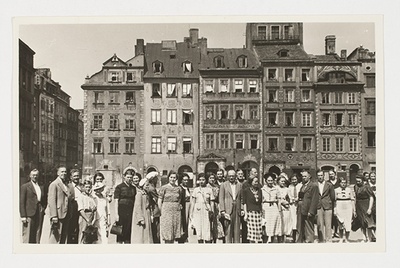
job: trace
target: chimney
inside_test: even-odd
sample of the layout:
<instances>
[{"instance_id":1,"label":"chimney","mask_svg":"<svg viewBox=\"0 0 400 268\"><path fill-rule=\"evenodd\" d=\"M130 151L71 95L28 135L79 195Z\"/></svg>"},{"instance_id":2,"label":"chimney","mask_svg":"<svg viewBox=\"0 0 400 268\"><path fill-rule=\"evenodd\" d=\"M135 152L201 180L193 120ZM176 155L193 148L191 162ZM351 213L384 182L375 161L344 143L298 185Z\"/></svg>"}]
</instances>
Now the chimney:
<instances>
[{"instance_id":1,"label":"chimney","mask_svg":"<svg viewBox=\"0 0 400 268\"><path fill-rule=\"evenodd\" d=\"M197 45L198 43L199 30L197 29L192 28L192 29L189 30L189 33L192 46L193 45Z\"/></svg>"},{"instance_id":2,"label":"chimney","mask_svg":"<svg viewBox=\"0 0 400 268\"><path fill-rule=\"evenodd\" d=\"M137 44L135 46L135 56L137 56L141 54L144 54L144 39L138 39L136 40Z\"/></svg>"},{"instance_id":3,"label":"chimney","mask_svg":"<svg viewBox=\"0 0 400 268\"><path fill-rule=\"evenodd\" d=\"M346 49L342 49L341 52L341 60L346 60L347 58L347 50Z\"/></svg>"},{"instance_id":4,"label":"chimney","mask_svg":"<svg viewBox=\"0 0 400 268\"><path fill-rule=\"evenodd\" d=\"M325 39L325 54L327 55L331 55L335 54L335 42L336 38L335 35L327 35Z\"/></svg>"}]
</instances>

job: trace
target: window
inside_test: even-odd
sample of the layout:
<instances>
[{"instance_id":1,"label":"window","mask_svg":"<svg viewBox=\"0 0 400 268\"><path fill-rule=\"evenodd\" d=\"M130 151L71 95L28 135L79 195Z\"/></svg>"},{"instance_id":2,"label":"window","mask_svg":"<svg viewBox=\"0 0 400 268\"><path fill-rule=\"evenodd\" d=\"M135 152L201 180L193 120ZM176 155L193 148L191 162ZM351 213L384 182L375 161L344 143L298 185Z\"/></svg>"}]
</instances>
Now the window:
<instances>
[{"instance_id":1,"label":"window","mask_svg":"<svg viewBox=\"0 0 400 268\"><path fill-rule=\"evenodd\" d=\"M278 151L278 139L276 138L268 138L268 150L271 151Z\"/></svg>"},{"instance_id":2,"label":"window","mask_svg":"<svg viewBox=\"0 0 400 268\"><path fill-rule=\"evenodd\" d=\"M256 134L250 134L250 149L258 149L258 135Z\"/></svg>"},{"instance_id":3,"label":"window","mask_svg":"<svg viewBox=\"0 0 400 268\"><path fill-rule=\"evenodd\" d=\"M355 104L356 102L356 93L350 93L349 91L348 96L348 104Z\"/></svg>"},{"instance_id":4,"label":"window","mask_svg":"<svg viewBox=\"0 0 400 268\"><path fill-rule=\"evenodd\" d=\"M294 96L294 90L292 89L286 89L285 92L285 102L293 102L295 101Z\"/></svg>"},{"instance_id":5,"label":"window","mask_svg":"<svg viewBox=\"0 0 400 268\"><path fill-rule=\"evenodd\" d=\"M258 34L258 39L266 39L266 26L258 26L258 27L257 31L258 29L257 36Z\"/></svg>"},{"instance_id":6,"label":"window","mask_svg":"<svg viewBox=\"0 0 400 268\"><path fill-rule=\"evenodd\" d=\"M343 102L343 92L336 92L334 93L335 99L335 103L338 104L342 104Z\"/></svg>"},{"instance_id":7,"label":"window","mask_svg":"<svg viewBox=\"0 0 400 268\"><path fill-rule=\"evenodd\" d=\"M119 128L119 122L118 115L110 115L110 129L113 130L118 130Z\"/></svg>"},{"instance_id":8,"label":"window","mask_svg":"<svg viewBox=\"0 0 400 268\"><path fill-rule=\"evenodd\" d=\"M280 50L278 53L279 57L288 57L288 50L284 49Z\"/></svg>"},{"instance_id":9,"label":"window","mask_svg":"<svg viewBox=\"0 0 400 268\"><path fill-rule=\"evenodd\" d=\"M292 69L285 69L285 74L284 72L285 77L285 81L289 81L288 82L294 81L294 70Z\"/></svg>"},{"instance_id":10,"label":"window","mask_svg":"<svg viewBox=\"0 0 400 268\"><path fill-rule=\"evenodd\" d=\"M356 124L356 114L354 113L350 113L352 114L348 114L349 122L349 126L355 126Z\"/></svg>"},{"instance_id":11,"label":"window","mask_svg":"<svg viewBox=\"0 0 400 268\"><path fill-rule=\"evenodd\" d=\"M279 33L280 29L279 28L281 27L277 26L271 26L271 39L274 40L278 40L279 38Z\"/></svg>"},{"instance_id":12,"label":"window","mask_svg":"<svg viewBox=\"0 0 400 268\"><path fill-rule=\"evenodd\" d=\"M94 115L93 128L94 129L102 129L103 115Z\"/></svg>"},{"instance_id":13,"label":"window","mask_svg":"<svg viewBox=\"0 0 400 268\"><path fill-rule=\"evenodd\" d=\"M119 101L119 92L109 92L110 99L110 103L118 103Z\"/></svg>"},{"instance_id":14,"label":"window","mask_svg":"<svg viewBox=\"0 0 400 268\"><path fill-rule=\"evenodd\" d=\"M300 81L306 82L310 81L310 69L302 69L302 74L301 78L302 80Z\"/></svg>"},{"instance_id":15,"label":"window","mask_svg":"<svg viewBox=\"0 0 400 268\"><path fill-rule=\"evenodd\" d=\"M168 137L167 140L167 152L170 153L176 153L176 141L177 143L176 137Z\"/></svg>"},{"instance_id":16,"label":"window","mask_svg":"<svg viewBox=\"0 0 400 268\"><path fill-rule=\"evenodd\" d=\"M311 112L303 112L302 115L302 126L305 127L310 127L312 126L311 119L311 114L312 116Z\"/></svg>"},{"instance_id":17,"label":"window","mask_svg":"<svg viewBox=\"0 0 400 268\"><path fill-rule=\"evenodd\" d=\"M335 116L335 122L336 126L342 126L343 124L343 114L341 113L337 113Z\"/></svg>"},{"instance_id":18,"label":"window","mask_svg":"<svg viewBox=\"0 0 400 268\"><path fill-rule=\"evenodd\" d=\"M214 93L214 81L212 80L205 80L205 93Z\"/></svg>"},{"instance_id":19,"label":"window","mask_svg":"<svg viewBox=\"0 0 400 268\"><path fill-rule=\"evenodd\" d=\"M243 80L234 80L235 87L235 91L236 93L240 93L243 92Z\"/></svg>"},{"instance_id":20,"label":"window","mask_svg":"<svg viewBox=\"0 0 400 268\"><path fill-rule=\"evenodd\" d=\"M151 144L151 153L161 153L161 138L159 137L152 137Z\"/></svg>"},{"instance_id":21,"label":"window","mask_svg":"<svg viewBox=\"0 0 400 268\"><path fill-rule=\"evenodd\" d=\"M159 61L157 61L153 63L153 72L156 73L162 73L163 71L163 64Z\"/></svg>"},{"instance_id":22,"label":"window","mask_svg":"<svg viewBox=\"0 0 400 268\"><path fill-rule=\"evenodd\" d=\"M127 72L127 82L131 82L135 81L135 73L133 72Z\"/></svg>"},{"instance_id":23,"label":"window","mask_svg":"<svg viewBox=\"0 0 400 268\"><path fill-rule=\"evenodd\" d=\"M322 114L322 125L325 126L330 126L331 124L331 115L329 113L326 113Z\"/></svg>"},{"instance_id":24,"label":"window","mask_svg":"<svg viewBox=\"0 0 400 268\"><path fill-rule=\"evenodd\" d=\"M184 84L182 84L182 97L192 97L192 84L188 83Z\"/></svg>"},{"instance_id":25,"label":"window","mask_svg":"<svg viewBox=\"0 0 400 268\"><path fill-rule=\"evenodd\" d=\"M325 104L329 104L330 102L330 93L328 92L323 92L321 93L322 99L322 103Z\"/></svg>"},{"instance_id":26,"label":"window","mask_svg":"<svg viewBox=\"0 0 400 268\"><path fill-rule=\"evenodd\" d=\"M335 141L336 149L337 152L343 152L343 138L341 137L336 137Z\"/></svg>"},{"instance_id":27,"label":"window","mask_svg":"<svg viewBox=\"0 0 400 268\"><path fill-rule=\"evenodd\" d=\"M220 108L220 119L228 119L229 117L229 106L225 105L221 105Z\"/></svg>"},{"instance_id":28,"label":"window","mask_svg":"<svg viewBox=\"0 0 400 268\"><path fill-rule=\"evenodd\" d=\"M330 138L328 137L323 137L322 140L322 151L325 152L329 152L330 150Z\"/></svg>"},{"instance_id":29,"label":"window","mask_svg":"<svg viewBox=\"0 0 400 268\"><path fill-rule=\"evenodd\" d=\"M188 137L183 137L183 153L192 153L192 138Z\"/></svg>"},{"instance_id":30,"label":"window","mask_svg":"<svg viewBox=\"0 0 400 268\"><path fill-rule=\"evenodd\" d=\"M119 82L120 80L120 72L118 72L112 71L114 72L110 72L109 75L109 82Z\"/></svg>"},{"instance_id":31,"label":"window","mask_svg":"<svg viewBox=\"0 0 400 268\"><path fill-rule=\"evenodd\" d=\"M192 63L187 61L182 64L182 68L184 73L191 73L193 71L192 64Z\"/></svg>"},{"instance_id":32,"label":"window","mask_svg":"<svg viewBox=\"0 0 400 268\"><path fill-rule=\"evenodd\" d=\"M258 119L258 106L256 105L250 105L249 108L249 118L252 119Z\"/></svg>"},{"instance_id":33,"label":"window","mask_svg":"<svg viewBox=\"0 0 400 268\"><path fill-rule=\"evenodd\" d=\"M161 98L162 96L160 84L156 83L153 83L152 86L152 97L155 98Z\"/></svg>"},{"instance_id":34,"label":"window","mask_svg":"<svg viewBox=\"0 0 400 268\"><path fill-rule=\"evenodd\" d=\"M94 103L99 104L105 103L104 102L104 92L95 92L94 95L95 93L94 99Z\"/></svg>"},{"instance_id":35,"label":"window","mask_svg":"<svg viewBox=\"0 0 400 268\"><path fill-rule=\"evenodd\" d=\"M268 92L268 101L271 102L276 102L278 101L277 96L277 90L275 89L270 89Z\"/></svg>"},{"instance_id":36,"label":"window","mask_svg":"<svg viewBox=\"0 0 400 268\"><path fill-rule=\"evenodd\" d=\"M305 151L312 151L312 138L303 138L302 141L302 150Z\"/></svg>"},{"instance_id":37,"label":"window","mask_svg":"<svg viewBox=\"0 0 400 268\"><path fill-rule=\"evenodd\" d=\"M103 152L103 148L102 144L103 142L103 138L94 138L93 143L93 153L101 153Z\"/></svg>"},{"instance_id":38,"label":"window","mask_svg":"<svg viewBox=\"0 0 400 268\"><path fill-rule=\"evenodd\" d=\"M244 119L243 106L239 105L236 105L235 108L235 119Z\"/></svg>"},{"instance_id":39,"label":"window","mask_svg":"<svg viewBox=\"0 0 400 268\"><path fill-rule=\"evenodd\" d=\"M273 68L274 69L268 69L268 81L277 81L277 69Z\"/></svg>"},{"instance_id":40,"label":"window","mask_svg":"<svg viewBox=\"0 0 400 268\"><path fill-rule=\"evenodd\" d=\"M295 151L294 142L294 138L285 138L285 150L288 151Z\"/></svg>"},{"instance_id":41,"label":"window","mask_svg":"<svg viewBox=\"0 0 400 268\"><path fill-rule=\"evenodd\" d=\"M230 148L229 143L229 134L220 134L220 148L223 149L228 149Z\"/></svg>"},{"instance_id":42,"label":"window","mask_svg":"<svg viewBox=\"0 0 400 268\"><path fill-rule=\"evenodd\" d=\"M176 86L176 84L167 84L167 97L177 97Z\"/></svg>"},{"instance_id":43,"label":"window","mask_svg":"<svg viewBox=\"0 0 400 268\"><path fill-rule=\"evenodd\" d=\"M135 102L135 96L133 91L130 91L126 92L125 104L126 103L134 104Z\"/></svg>"},{"instance_id":44,"label":"window","mask_svg":"<svg viewBox=\"0 0 400 268\"><path fill-rule=\"evenodd\" d=\"M206 149L214 149L214 134L206 134Z\"/></svg>"},{"instance_id":45,"label":"window","mask_svg":"<svg viewBox=\"0 0 400 268\"><path fill-rule=\"evenodd\" d=\"M277 121L277 113L275 112L271 112L269 113L268 114L268 125L271 126L277 126L278 122Z\"/></svg>"},{"instance_id":46,"label":"window","mask_svg":"<svg viewBox=\"0 0 400 268\"><path fill-rule=\"evenodd\" d=\"M223 79L219 80L219 92L221 93L225 92L229 92L229 80L227 79Z\"/></svg>"},{"instance_id":47,"label":"window","mask_svg":"<svg viewBox=\"0 0 400 268\"><path fill-rule=\"evenodd\" d=\"M247 66L247 57L243 55L244 56L239 56L237 60L238 67L241 68L246 68Z\"/></svg>"},{"instance_id":48,"label":"window","mask_svg":"<svg viewBox=\"0 0 400 268\"><path fill-rule=\"evenodd\" d=\"M135 115L133 114L128 114L130 115L125 115L125 129L130 130L135 130Z\"/></svg>"},{"instance_id":49,"label":"window","mask_svg":"<svg viewBox=\"0 0 400 268\"><path fill-rule=\"evenodd\" d=\"M244 147L244 135L242 134L235 134L235 148L238 149L243 149Z\"/></svg>"},{"instance_id":50,"label":"window","mask_svg":"<svg viewBox=\"0 0 400 268\"><path fill-rule=\"evenodd\" d=\"M224 57L222 56L218 56L214 58L214 64L216 68L223 68L224 66Z\"/></svg>"},{"instance_id":51,"label":"window","mask_svg":"<svg viewBox=\"0 0 400 268\"><path fill-rule=\"evenodd\" d=\"M175 110L167 110L167 124L176 124L177 122L177 111Z\"/></svg>"},{"instance_id":52,"label":"window","mask_svg":"<svg viewBox=\"0 0 400 268\"><path fill-rule=\"evenodd\" d=\"M192 110L183 110L182 119L182 124L192 124L193 122L193 114Z\"/></svg>"},{"instance_id":53,"label":"window","mask_svg":"<svg viewBox=\"0 0 400 268\"><path fill-rule=\"evenodd\" d=\"M110 146L110 153L119 153L119 138L109 138Z\"/></svg>"},{"instance_id":54,"label":"window","mask_svg":"<svg viewBox=\"0 0 400 268\"><path fill-rule=\"evenodd\" d=\"M294 126L294 112L286 112L285 115L285 126L291 127Z\"/></svg>"},{"instance_id":55,"label":"window","mask_svg":"<svg viewBox=\"0 0 400 268\"><path fill-rule=\"evenodd\" d=\"M258 92L258 89L257 80L249 80L249 91L250 93L254 93Z\"/></svg>"},{"instance_id":56,"label":"window","mask_svg":"<svg viewBox=\"0 0 400 268\"><path fill-rule=\"evenodd\" d=\"M151 123L154 124L161 124L161 110L151 110Z\"/></svg>"},{"instance_id":57,"label":"window","mask_svg":"<svg viewBox=\"0 0 400 268\"><path fill-rule=\"evenodd\" d=\"M132 137L126 137L125 140L125 153L131 154L134 153L134 147L135 149L134 143L135 139Z\"/></svg>"},{"instance_id":58,"label":"window","mask_svg":"<svg viewBox=\"0 0 400 268\"><path fill-rule=\"evenodd\" d=\"M358 150L357 147L357 138L355 137L350 137L349 140L349 151L352 152L356 152Z\"/></svg>"},{"instance_id":59,"label":"window","mask_svg":"<svg viewBox=\"0 0 400 268\"><path fill-rule=\"evenodd\" d=\"M367 100L366 103L366 114L375 115L375 109L376 107L375 100Z\"/></svg>"},{"instance_id":60,"label":"window","mask_svg":"<svg viewBox=\"0 0 400 268\"><path fill-rule=\"evenodd\" d=\"M206 109L206 119L214 119L214 107L212 106L207 106Z\"/></svg>"},{"instance_id":61,"label":"window","mask_svg":"<svg viewBox=\"0 0 400 268\"><path fill-rule=\"evenodd\" d=\"M290 35L292 26L284 26L284 35L285 39L290 39L293 37Z\"/></svg>"},{"instance_id":62,"label":"window","mask_svg":"<svg viewBox=\"0 0 400 268\"><path fill-rule=\"evenodd\" d=\"M366 87L369 88L374 88L375 86L375 75L367 75L366 78Z\"/></svg>"},{"instance_id":63,"label":"window","mask_svg":"<svg viewBox=\"0 0 400 268\"><path fill-rule=\"evenodd\" d=\"M367 136L368 142L367 146L370 147L376 147L376 132L374 131L369 131L368 133L367 131Z\"/></svg>"},{"instance_id":64,"label":"window","mask_svg":"<svg viewBox=\"0 0 400 268\"><path fill-rule=\"evenodd\" d=\"M311 91L308 89L303 89L302 92L302 102L311 102Z\"/></svg>"}]
</instances>

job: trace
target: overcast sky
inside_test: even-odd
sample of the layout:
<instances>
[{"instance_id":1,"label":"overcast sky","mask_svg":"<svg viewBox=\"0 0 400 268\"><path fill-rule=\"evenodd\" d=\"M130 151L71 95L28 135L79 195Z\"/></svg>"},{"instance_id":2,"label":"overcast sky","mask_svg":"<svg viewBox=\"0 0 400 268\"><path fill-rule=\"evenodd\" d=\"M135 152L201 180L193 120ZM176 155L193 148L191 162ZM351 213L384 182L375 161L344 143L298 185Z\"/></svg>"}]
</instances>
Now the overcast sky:
<instances>
[{"instance_id":1,"label":"overcast sky","mask_svg":"<svg viewBox=\"0 0 400 268\"><path fill-rule=\"evenodd\" d=\"M242 47L245 43L245 24L241 23L221 24L180 24L84 24L20 25L18 37L35 51L34 62L34 68L50 68L52 73L52 79L60 83L61 87L72 97L71 106L76 109L83 109L83 91L81 87L87 74L91 75L101 70L102 64L115 53L123 60L127 60L134 56L134 47L137 39L144 39L145 43L158 42L162 40L176 40L181 42L185 36L189 36L189 28L199 28L199 37L206 37L208 41L208 47L221 47L225 48ZM308 54L324 54L325 35L336 35L336 51L339 55L341 49L347 49L348 54L361 44L371 51L375 51L375 32L373 23L304 23L303 34L304 48Z\"/></svg>"}]
</instances>

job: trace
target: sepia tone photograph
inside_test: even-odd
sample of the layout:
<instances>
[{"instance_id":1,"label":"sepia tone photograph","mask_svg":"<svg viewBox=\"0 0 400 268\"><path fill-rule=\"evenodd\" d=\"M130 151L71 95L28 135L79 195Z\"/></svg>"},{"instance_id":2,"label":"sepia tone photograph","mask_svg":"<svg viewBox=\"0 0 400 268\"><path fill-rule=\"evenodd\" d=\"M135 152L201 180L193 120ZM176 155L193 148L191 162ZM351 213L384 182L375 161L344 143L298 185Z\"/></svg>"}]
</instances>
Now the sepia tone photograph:
<instances>
[{"instance_id":1,"label":"sepia tone photograph","mask_svg":"<svg viewBox=\"0 0 400 268\"><path fill-rule=\"evenodd\" d=\"M198 22L138 23L59 23L18 22L15 42L18 68L17 102L18 122L18 170L16 183L18 221L14 225L17 244L195 244L217 244L222 250L225 244L255 244L269 248L282 243L294 251L305 243L323 247L330 243L339 250L344 244L371 247L385 242L383 229L382 195L375 193L384 186L376 153L381 144L377 135L376 97L383 92L383 87L376 83L377 68L376 21L322 22L294 21L287 17L287 21L270 20L221 23Z\"/></svg>"}]
</instances>

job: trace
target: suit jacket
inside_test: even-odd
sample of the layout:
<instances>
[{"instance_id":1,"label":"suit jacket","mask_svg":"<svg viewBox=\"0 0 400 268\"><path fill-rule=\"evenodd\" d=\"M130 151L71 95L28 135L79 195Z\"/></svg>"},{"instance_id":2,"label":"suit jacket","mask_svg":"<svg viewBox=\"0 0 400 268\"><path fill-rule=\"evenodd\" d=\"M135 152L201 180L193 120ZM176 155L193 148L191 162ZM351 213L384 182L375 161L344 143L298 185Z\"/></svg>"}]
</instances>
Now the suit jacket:
<instances>
[{"instance_id":1,"label":"suit jacket","mask_svg":"<svg viewBox=\"0 0 400 268\"><path fill-rule=\"evenodd\" d=\"M334 208L335 196L335 191L334 187L332 183L328 181L325 181L325 182L322 193L319 193L320 197L319 203L318 205L318 209L322 208L325 210L331 210Z\"/></svg>"},{"instance_id":2,"label":"suit jacket","mask_svg":"<svg viewBox=\"0 0 400 268\"><path fill-rule=\"evenodd\" d=\"M40 203L38 200L37 194L33 185L31 181L29 181L21 186L20 197L20 216L23 217L32 217L36 214L38 202L40 206L40 209L42 209L44 204L45 204L45 198L44 187L40 185L41 192Z\"/></svg>"},{"instance_id":3,"label":"suit jacket","mask_svg":"<svg viewBox=\"0 0 400 268\"><path fill-rule=\"evenodd\" d=\"M319 202L319 190L318 186L316 182L310 181L307 185L303 185L301 189L300 190L299 196L303 195L302 199L299 203L299 208L302 215L306 215L309 213L315 216L317 214L317 210Z\"/></svg>"},{"instance_id":4,"label":"suit jacket","mask_svg":"<svg viewBox=\"0 0 400 268\"><path fill-rule=\"evenodd\" d=\"M50 184L48 194L48 207L47 205L46 213L50 218L57 217L60 219L64 219L67 215L69 204L74 198L74 194L71 190L71 185L65 185L59 177L58 177Z\"/></svg>"},{"instance_id":5,"label":"suit jacket","mask_svg":"<svg viewBox=\"0 0 400 268\"><path fill-rule=\"evenodd\" d=\"M225 213L229 214L233 214L233 195L229 180L225 182L220 185L219 197L219 201L220 211L225 211ZM236 187L236 196L235 198L237 206L236 207L236 213L240 214L242 207L241 208L242 192L242 184L239 182L237 182Z\"/></svg>"}]
</instances>

